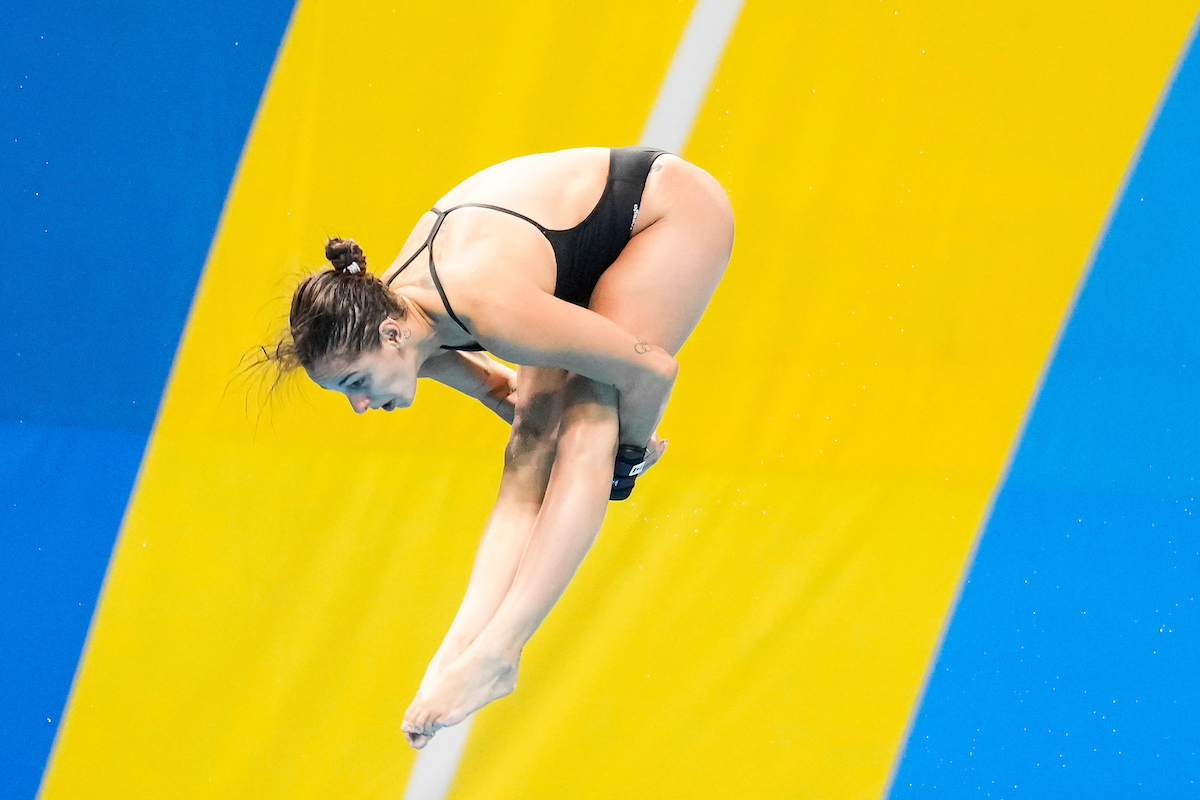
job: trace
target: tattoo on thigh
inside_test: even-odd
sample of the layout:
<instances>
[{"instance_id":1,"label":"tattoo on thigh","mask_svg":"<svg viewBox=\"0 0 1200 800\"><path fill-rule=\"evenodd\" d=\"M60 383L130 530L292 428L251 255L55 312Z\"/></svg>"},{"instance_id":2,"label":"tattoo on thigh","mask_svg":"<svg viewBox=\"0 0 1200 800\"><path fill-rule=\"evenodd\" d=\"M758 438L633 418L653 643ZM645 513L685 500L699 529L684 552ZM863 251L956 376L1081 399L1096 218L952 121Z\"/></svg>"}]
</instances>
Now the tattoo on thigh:
<instances>
[{"instance_id":1,"label":"tattoo on thigh","mask_svg":"<svg viewBox=\"0 0 1200 800\"><path fill-rule=\"evenodd\" d=\"M653 348L654 346L644 341L638 340L633 347L638 354L644 354L649 353Z\"/></svg>"},{"instance_id":2,"label":"tattoo on thigh","mask_svg":"<svg viewBox=\"0 0 1200 800\"><path fill-rule=\"evenodd\" d=\"M656 172L662 169L662 160L655 160L651 167L650 172Z\"/></svg>"}]
</instances>

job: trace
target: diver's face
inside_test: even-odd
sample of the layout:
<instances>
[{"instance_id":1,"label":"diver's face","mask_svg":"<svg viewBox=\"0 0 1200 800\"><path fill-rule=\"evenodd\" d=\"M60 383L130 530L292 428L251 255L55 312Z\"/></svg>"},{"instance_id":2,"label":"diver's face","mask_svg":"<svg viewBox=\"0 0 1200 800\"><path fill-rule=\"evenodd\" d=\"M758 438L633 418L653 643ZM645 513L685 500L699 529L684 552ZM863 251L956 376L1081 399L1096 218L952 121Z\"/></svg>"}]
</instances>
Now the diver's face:
<instances>
[{"instance_id":1,"label":"diver's face","mask_svg":"<svg viewBox=\"0 0 1200 800\"><path fill-rule=\"evenodd\" d=\"M331 359L309 373L313 380L324 388L345 394L356 413L362 414L371 409L382 409L386 411L409 407L414 400L419 365L416 347L410 346L404 340L390 341L385 340L380 348L362 354L353 360Z\"/></svg>"}]
</instances>

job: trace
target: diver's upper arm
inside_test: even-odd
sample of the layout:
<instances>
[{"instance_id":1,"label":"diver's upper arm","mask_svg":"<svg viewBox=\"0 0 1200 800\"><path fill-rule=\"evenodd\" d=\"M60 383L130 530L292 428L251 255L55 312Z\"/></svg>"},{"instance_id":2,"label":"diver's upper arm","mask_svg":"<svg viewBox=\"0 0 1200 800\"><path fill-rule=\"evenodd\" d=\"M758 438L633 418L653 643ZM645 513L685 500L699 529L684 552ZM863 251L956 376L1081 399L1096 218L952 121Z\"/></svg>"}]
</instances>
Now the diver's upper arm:
<instances>
[{"instance_id":1,"label":"diver's upper arm","mask_svg":"<svg viewBox=\"0 0 1200 800\"><path fill-rule=\"evenodd\" d=\"M508 286L501 291L490 293L471 315L471 328L490 351L507 360L530 366L562 368L627 392L636 385L647 382L673 383L677 368L676 360L660 347L644 341L613 321L597 313L554 297L534 286Z\"/></svg>"},{"instance_id":2,"label":"diver's upper arm","mask_svg":"<svg viewBox=\"0 0 1200 800\"><path fill-rule=\"evenodd\" d=\"M468 299L463 305L471 332L497 356L523 365L561 368L619 389L619 413L622 443L640 447L646 444L662 416L679 368L676 360L660 346L644 341L605 316L553 297L535 285L515 281Z\"/></svg>"}]
</instances>

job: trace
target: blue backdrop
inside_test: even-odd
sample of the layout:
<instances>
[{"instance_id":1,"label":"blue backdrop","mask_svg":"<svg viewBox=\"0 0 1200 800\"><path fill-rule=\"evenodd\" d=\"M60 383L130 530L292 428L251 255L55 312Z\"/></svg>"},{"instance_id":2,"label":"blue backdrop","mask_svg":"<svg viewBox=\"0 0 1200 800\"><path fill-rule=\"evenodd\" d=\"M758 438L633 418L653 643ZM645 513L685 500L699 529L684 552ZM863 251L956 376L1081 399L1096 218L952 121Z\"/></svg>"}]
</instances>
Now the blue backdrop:
<instances>
[{"instance_id":1,"label":"blue backdrop","mask_svg":"<svg viewBox=\"0 0 1200 800\"><path fill-rule=\"evenodd\" d=\"M4 133L0 148L0 212L7 242L5 279L0 282L0 372L5 378L0 400L0 617L0 796L18 798L34 795L61 715L110 553L230 180L291 11L289 1L183 3L101 1L21 3L8 7L0 39L0 118Z\"/></svg>"},{"instance_id":2,"label":"blue backdrop","mask_svg":"<svg viewBox=\"0 0 1200 800\"><path fill-rule=\"evenodd\" d=\"M219 213L291 9L290 1L170 3L24 3L8 11L2 36L0 206L8 242L6 279L0 282L0 533L0 749L0 795L33 796L58 723L112 547ZM1200 56L1186 61L1124 196L1068 328L978 553L892 790L893 797L1194 797L1200 775L1198 709L1200 538L1194 497L1200 465L1200 110Z\"/></svg>"},{"instance_id":3,"label":"blue backdrop","mask_svg":"<svg viewBox=\"0 0 1200 800\"><path fill-rule=\"evenodd\" d=\"M1200 57L1193 51L1182 67L1123 197L1064 336L981 544L895 782L892 797L1049 798L1179 798L1200 796L1200 685L1195 678L1200 657L1200 510L1196 505L1200 468Z\"/></svg>"}]
</instances>

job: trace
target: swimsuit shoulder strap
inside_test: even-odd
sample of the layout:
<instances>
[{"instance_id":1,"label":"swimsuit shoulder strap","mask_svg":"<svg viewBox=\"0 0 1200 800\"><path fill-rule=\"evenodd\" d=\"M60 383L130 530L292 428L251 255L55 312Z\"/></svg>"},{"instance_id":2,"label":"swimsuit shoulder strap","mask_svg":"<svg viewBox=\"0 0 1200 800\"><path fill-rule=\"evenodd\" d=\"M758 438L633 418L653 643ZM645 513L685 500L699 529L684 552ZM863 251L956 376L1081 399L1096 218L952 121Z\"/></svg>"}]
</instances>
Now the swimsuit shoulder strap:
<instances>
[{"instance_id":1,"label":"swimsuit shoulder strap","mask_svg":"<svg viewBox=\"0 0 1200 800\"><path fill-rule=\"evenodd\" d=\"M432 252L432 244L446 217L455 207L444 212L434 207L431 211L436 214L437 218L426 239L421 246L404 263L388 281L389 287L394 279L411 264L422 251L429 249L429 259L430 275L437 291L447 311L453 320L468 333L470 332L454 312L450 305L442 284L437 274Z\"/></svg>"},{"instance_id":2,"label":"swimsuit shoulder strap","mask_svg":"<svg viewBox=\"0 0 1200 800\"><path fill-rule=\"evenodd\" d=\"M422 244L402 265L388 280L386 285L390 286L397 276L407 268L416 258L419 254L427 248L430 248L430 255L432 260L432 250L431 248L433 239L440 228L447 212L443 212L436 208L430 210L438 216L433 227Z\"/></svg>"},{"instance_id":3,"label":"swimsuit shoulder strap","mask_svg":"<svg viewBox=\"0 0 1200 800\"><path fill-rule=\"evenodd\" d=\"M436 214L437 218L427 238L418 250L389 278L388 285L405 269L411 264L422 251L429 249L429 262L430 276L448 314L465 332L474 337L474 335L454 312L436 270L432 249L433 241L440 229L447 215L456 210L470 207L487 209L502 212L521 219L536 227L539 231L548 236L548 229L529 217L509 209L489 204L475 203L465 203L450 208L444 211L434 208L430 210ZM482 346L476 344L460 348L444 347L444 349L467 350L483 350Z\"/></svg>"},{"instance_id":4,"label":"swimsuit shoulder strap","mask_svg":"<svg viewBox=\"0 0 1200 800\"><path fill-rule=\"evenodd\" d=\"M477 203L465 203L451 208L444 212L446 214L461 208L473 207L474 208L482 208L497 211L522 219L535 227L544 234L549 230L530 217L503 207L489 204Z\"/></svg>"},{"instance_id":5,"label":"swimsuit shoulder strap","mask_svg":"<svg viewBox=\"0 0 1200 800\"><path fill-rule=\"evenodd\" d=\"M435 208L431 210L439 216L421 249L429 248L429 266L430 276L448 314L468 335L475 336L454 312L436 270L432 249L433 241L440 229L447 215L459 206L443 212Z\"/></svg>"}]
</instances>

